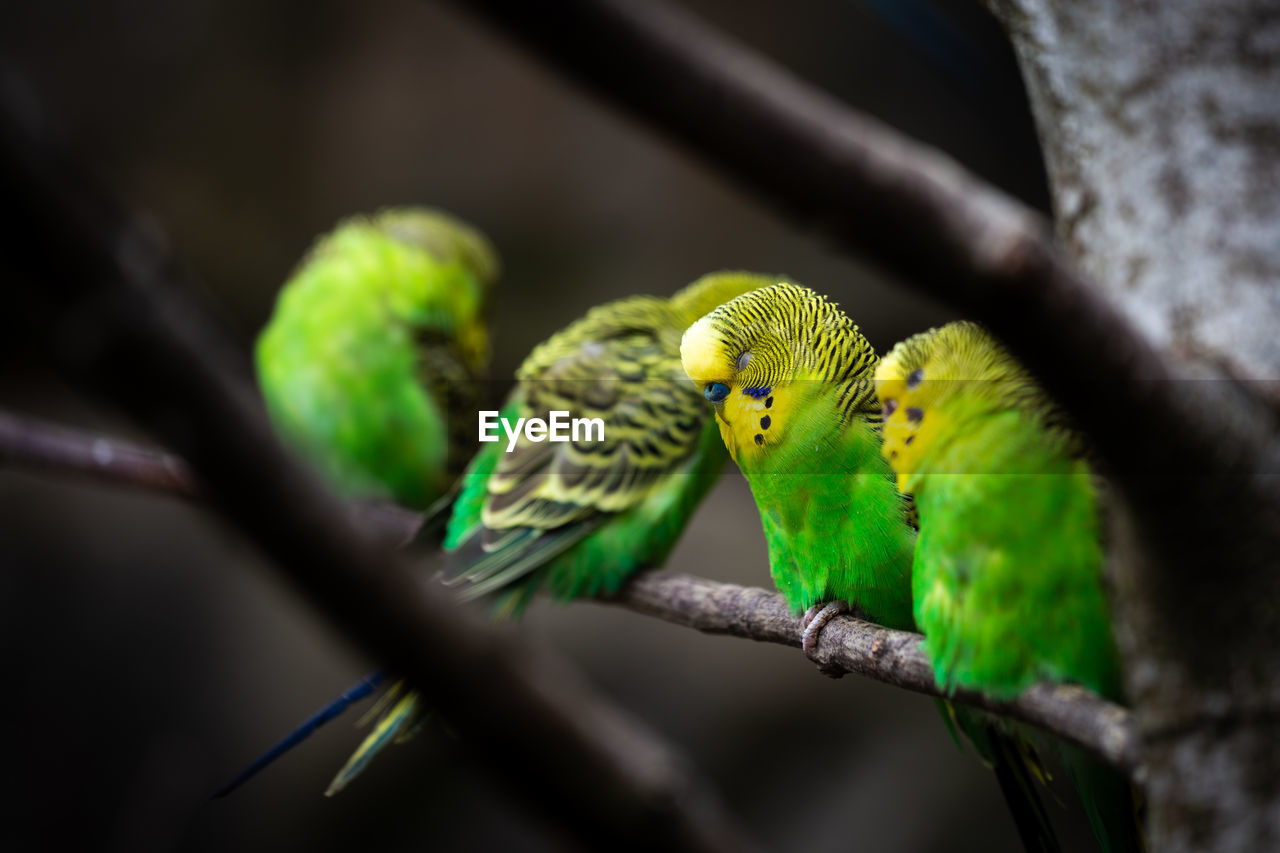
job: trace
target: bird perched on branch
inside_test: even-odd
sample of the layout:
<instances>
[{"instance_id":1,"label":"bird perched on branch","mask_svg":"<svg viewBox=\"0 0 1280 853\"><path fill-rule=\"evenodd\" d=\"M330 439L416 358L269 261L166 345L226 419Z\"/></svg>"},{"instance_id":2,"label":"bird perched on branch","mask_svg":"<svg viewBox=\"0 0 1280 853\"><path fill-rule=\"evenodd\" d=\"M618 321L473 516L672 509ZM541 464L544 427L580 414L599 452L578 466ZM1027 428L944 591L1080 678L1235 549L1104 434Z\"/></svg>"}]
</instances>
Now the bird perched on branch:
<instances>
[{"instance_id":1,"label":"bird perched on branch","mask_svg":"<svg viewBox=\"0 0 1280 853\"><path fill-rule=\"evenodd\" d=\"M704 276L670 298L636 296L600 306L534 349L517 372L518 383L502 412L504 419L545 418L555 409L603 421L603 434L597 441L535 442L522 433L512 449L494 443L482 449L467 472L450 519L445 544L450 582L465 584L463 597L498 596L500 610L519 611L540 588L561 599L613 593L633 571L663 563L691 514L723 466L725 455L699 393L686 382L678 350L683 329L712 307L741 293L776 282L774 277L724 271Z\"/></svg>"},{"instance_id":2,"label":"bird perched on branch","mask_svg":"<svg viewBox=\"0 0 1280 853\"><path fill-rule=\"evenodd\" d=\"M920 527L913 568L914 615L940 687L975 689L995 698L1011 699L1036 681L1075 681L1110 699L1123 701L1119 659L1110 628L1109 608L1102 580L1101 511L1097 484L1083 453L1083 444L1051 401L1012 356L976 323L958 322L917 335L898 344L876 369L876 384L884 420L883 454L895 470L900 490L915 496ZM1121 776L1081 750L1028 729L1026 736L1058 753L1074 780L1096 835L1106 851L1142 849L1130 784Z\"/></svg>"},{"instance_id":3,"label":"bird perched on branch","mask_svg":"<svg viewBox=\"0 0 1280 853\"><path fill-rule=\"evenodd\" d=\"M758 507L767 541L772 578L793 611L802 613L802 645L810 655L827 620L845 608L892 629L913 630L911 573L916 544L911 503L897 490L890 467L881 454L880 407L873 383L878 358L871 345L840 308L812 290L790 283L781 283L740 296L699 319L684 335L681 351L685 371L713 406L722 439L748 481ZM992 717L970 709L945 707L943 713L963 730L994 769L1029 849L1057 849L1033 783L1034 768Z\"/></svg>"},{"instance_id":4,"label":"bird perched on branch","mask_svg":"<svg viewBox=\"0 0 1280 853\"><path fill-rule=\"evenodd\" d=\"M772 577L793 611L808 611L807 623L814 622L817 606L851 604L870 620L894 628L913 630L910 601L910 567L914 544L909 502L898 492L880 452L879 409L871 379L878 359L868 340L837 306L807 288L784 282L731 301L698 320L685 334L681 352L686 372L714 408L722 440L745 475L759 507L768 544ZM803 637L809 652L817 634L810 623Z\"/></svg>"},{"instance_id":5,"label":"bird perched on branch","mask_svg":"<svg viewBox=\"0 0 1280 853\"><path fill-rule=\"evenodd\" d=\"M679 347L683 329L713 306L777 279L748 273L726 272L704 276L670 298L635 296L599 306L534 349L517 371L517 384L498 417L510 424L563 411L576 418L599 418L604 425L598 436L565 442L535 441L523 430L513 440L485 444L467 468L451 512L444 542L446 583L461 586L461 599L493 598L496 616L519 615L539 590L563 600L616 592L629 574L662 564L724 464L725 455L705 406L681 369ZM388 692L398 698L331 783L329 794L344 788L384 746L412 734L428 710L418 694L399 683Z\"/></svg>"},{"instance_id":6,"label":"bird perched on branch","mask_svg":"<svg viewBox=\"0 0 1280 853\"><path fill-rule=\"evenodd\" d=\"M442 212L419 208L397 208L347 219L316 243L282 289L272 317L256 342L256 368L267 408L276 430L346 496L387 499L421 509L443 495L465 465L473 448L479 373L487 367L489 347L484 315L485 298L498 273L498 260L487 240L474 228Z\"/></svg>"},{"instance_id":7,"label":"bird perched on branch","mask_svg":"<svg viewBox=\"0 0 1280 853\"><path fill-rule=\"evenodd\" d=\"M352 216L316 242L285 283L269 322L258 337L255 354L258 379L271 421L282 438L315 466L333 487L349 498L388 499L409 507L424 509L446 493L472 454L480 374L488 365L489 345L484 315L487 294L499 272L499 260L486 238L475 228L439 210L411 207L385 209L371 216ZM370 694L386 676L381 671L366 677L259 758L216 794L223 797L354 703Z\"/></svg>"},{"instance_id":8,"label":"bird perched on branch","mask_svg":"<svg viewBox=\"0 0 1280 853\"><path fill-rule=\"evenodd\" d=\"M631 573L662 564L724 464L726 454L699 391L689 384L680 363L680 339L687 326L713 307L744 292L776 282L777 278L741 272L723 272L704 276L669 298L637 296L598 306L533 350L517 372L517 384L498 416L511 424L561 411L573 418L599 418L604 428L564 442L536 441L527 430L482 446L461 479L450 513L444 545L446 582L459 586L462 599L490 598L498 616L519 615L539 590L561 600L614 593ZM329 794L342 790L386 745L408 738L429 711L417 692L398 682L379 700L386 711L330 785ZM229 785L230 790L297 742L313 727L310 721ZM343 696L341 706L373 689L365 682ZM312 719L330 719L333 705Z\"/></svg>"}]
</instances>

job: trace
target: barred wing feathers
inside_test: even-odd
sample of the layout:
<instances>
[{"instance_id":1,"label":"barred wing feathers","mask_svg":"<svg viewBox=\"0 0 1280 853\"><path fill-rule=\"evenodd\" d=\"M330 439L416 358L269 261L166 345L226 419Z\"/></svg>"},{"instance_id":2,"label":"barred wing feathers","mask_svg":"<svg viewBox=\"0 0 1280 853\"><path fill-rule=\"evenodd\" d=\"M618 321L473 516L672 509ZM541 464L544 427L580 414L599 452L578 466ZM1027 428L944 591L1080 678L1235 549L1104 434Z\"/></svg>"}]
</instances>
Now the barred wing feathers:
<instances>
[{"instance_id":1,"label":"barred wing feathers","mask_svg":"<svg viewBox=\"0 0 1280 853\"><path fill-rule=\"evenodd\" d=\"M486 489L479 517L449 557L447 575L470 584L463 594L468 599L503 589L581 540L605 521L640 504L685 467L697 451L709 410L681 367L679 344L685 321L664 298L634 297L599 307L534 350L517 373L518 384L502 416L549 419L553 411L568 412L570 418L598 418L603 424L603 437L598 430L583 431L575 441L531 441L523 431L509 454L505 442L487 445L485 452L497 457L475 466L477 475L464 489Z\"/></svg>"}]
</instances>

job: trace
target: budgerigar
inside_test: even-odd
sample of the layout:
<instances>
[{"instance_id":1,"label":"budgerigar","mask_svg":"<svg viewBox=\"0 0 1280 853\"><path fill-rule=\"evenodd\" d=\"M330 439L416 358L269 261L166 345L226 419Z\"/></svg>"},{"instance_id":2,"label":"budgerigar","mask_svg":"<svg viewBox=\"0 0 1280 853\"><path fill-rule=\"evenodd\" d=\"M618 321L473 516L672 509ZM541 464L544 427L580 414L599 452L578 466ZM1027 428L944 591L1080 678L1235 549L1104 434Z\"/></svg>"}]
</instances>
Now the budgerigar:
<instances>
[{"instance_id":1,"label":"budgerigar","mask_svg":"<svg viewBox=\"0 0 1280 853\"><path fill-rule=\"evenodd\" d=\"M486 239L477 230L442 212L406 207L348 219L318 241L289 279L256 346L258 379L274 426L291 445L313 462L333 485L348 497L386 498L421 509L442 495L466 464L474 444L479 373L487 367L489 346L483 311L488 291L498 272L498 260Z\"/></svg>"},{"instance_id":2,"label":"budgerigar","mask_svg":"<svg viewBox=\"0 0 1280 853\"><path fill-rule=\"evenodd\" d=\"M512 447L506 438L483 445L466 472L450 518L445 541L447 578L462 587L462 598L493 597L498 615L517 615L539 589L561 599L613 593L633 572L662 564L726 459L709 411L681 369L679 345L684 329L709 309L744 292L777 281L773 277L726 271L705 276L669 298L634 296L598 307L533 350L517 373L518 383L500 414L513 426L519 418L547 418L556 410L575 418L600 418L604 434L567 442L535 441L522 431ZM411 733L426 710L417 693L398 684L389 691L395 702L331 784L330 794L344 787L382 747Z\"/></svg>"},{"instance_id":3,"label":"budgerigar","mask_svg":"<svg viewBox=\"0 0 1280 853\"><path fill-rule=\"evenodd\" d=\"M257 339L255 356L259 384L274 427L284 440L310 461L335 489L348 498L389 499L409 507L425 508L444 495L473 453L480 374L487 366L489 346L483 306L499 270L498 259L487 239L474 228L441 211L412 207L385 209L371 216L353 216L319 239L294 271L279 295L272 317ZM370 694L386 675L378 672L362 680L259 758L216 794L230 793L352 703Z\"/></svg>"},{"instance_id":4,"label":"budgerigar","mask_svg":"<svg viewBox=\"0 0 1280 853\"><path fill-rule=\"evenodd\" d=\"M873 383L878 356L854 323L832 303L805 287L781 283L738 297L699 320L685 334L681 350L685 371L714 407L722 439L746 477L758 506L766 536L772 577L793 611L805 611L803 644L810 653L822 627L835 611L847 605L870 620L895 629L913 630L911 573L916 544L909 501L896 488L891 470L881 454L880 409ZM993 722L964 708L955 708L956 720L995 768L1027 846L1051 847L1051 837L1024 763Z\"/></svg>"},{"instance_id":5,"label":"budgerigar","mask_svg":"<svg viewBox=\"0 0 1280 853\"><path fill-rule=\"evenodd\" d=\"M909 504L898 492L880 455L879 409L871 379L878 358L867 340L837 306L807 288L783 282L736 299L697 321L683 337L682 355L685 371L712 404L724 443L747 479L758 505L768 544L772 577L790 606L798 612L829 601L852 603L869 619L892 628L912 629L909 589L914 536L909 523Z\"/></svg>"},{"instance_id":6,"label":"budgerigar","mask_svg":"<svg viewBox=\"0 0 1280 853\"><path fill-rule=\"evenodd\" d=\"M897 473L900 490L915 496L921 527L914 560L914 614L940 686L973 688L996 698L1010 698L1037 681L1075 681L1113 700L1123 699L1119 660L1110 629L1108 604L1103 585L1099 495L1080 443L1046 395L1011 355L977 324L960 321L913 337L899 344L879 365L875 378L884 416L884 454ZM1136 849L1141 845L1129 785L1119 775L1077 749L1055 744L1077 785L1098 838L1107 850Z\"/></svg>"}]
</instances>

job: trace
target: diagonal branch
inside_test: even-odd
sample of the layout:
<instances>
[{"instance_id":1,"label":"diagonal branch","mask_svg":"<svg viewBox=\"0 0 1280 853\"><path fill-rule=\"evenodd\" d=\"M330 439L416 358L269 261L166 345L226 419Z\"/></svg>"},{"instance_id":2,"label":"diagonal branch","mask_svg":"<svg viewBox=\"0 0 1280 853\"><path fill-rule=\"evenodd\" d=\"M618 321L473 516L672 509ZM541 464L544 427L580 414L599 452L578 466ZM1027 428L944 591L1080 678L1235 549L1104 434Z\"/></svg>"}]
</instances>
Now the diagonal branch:
<instances>
[{"instance_id":1,"label":"diagonal branch","mask_svg":"<svg viewBox=\"0 0 1280 853\"><path fill-rule=\"evenodd\" d=\"M1042 217L968 172L944 154L912 140L838 102L682 10L659 0L560 0L553 15L544 6L516 0L453 0L581 87L646 122L788 218L825 233L842 248L989 324L1075 416L1114 472L1167 474L1170 459L1180 459L1182 473L1255 472L1275 447L1274 417L1260 397L1234 382L1177 382L1186 367L1166 361L1061 253ZM1248 485L1279 503L1275 478L1252 477Z\"/></svg>"},{"instance_id":2,"label":"diagonal branch","mask_svg":"<svg viewBox=\"0 0 1280 853\"><path fill-rule=\"evenodd\" d=\"M799 622L787 609L781 596L766 590L719 583L685 575L650 573L637 577L610 603L695 630L793 646L799 646ZM187 471L185 464L170 455L27 420L0 412L0 462L75 475L86 473L96 479L182 495L188 492L164 480L164 471ZM999 703L971 691L956 691L952 699L1030 723L1072 741L1136 778L1142 773L1140 744L1128 711L1077 685L1035 685L1013 701ZM926 695L942 696L919 645L920 635L890 629L850 617L836 617L823 630L815 657L826 674L854 673ZM381 538L406 542L421 521L421 515L387 504L358 519ZM130 459L130 465L84 465L94 447L113 459ZM44 435L57 435L59 452L50 455Z\"/></svg>"}]
</instances>

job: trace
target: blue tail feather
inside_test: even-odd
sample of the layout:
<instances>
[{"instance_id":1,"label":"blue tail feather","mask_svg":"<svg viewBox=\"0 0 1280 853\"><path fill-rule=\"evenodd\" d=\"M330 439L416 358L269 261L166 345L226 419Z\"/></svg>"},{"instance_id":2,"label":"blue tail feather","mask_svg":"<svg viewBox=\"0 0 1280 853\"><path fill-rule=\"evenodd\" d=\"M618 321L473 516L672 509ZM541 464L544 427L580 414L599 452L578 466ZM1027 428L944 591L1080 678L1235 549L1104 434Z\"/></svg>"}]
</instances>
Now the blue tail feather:
<instances>
[{"instance_id":1,"label":"blue tail feather","mask_svg":"<svg viewBox=\"0 0 1280 853\"><path fill-rule=\"evenodd\" d=\"M221 798L231 793L282 755L309 737L318 728L342 713L351 705L370 695L389 674L385 669L366 676L304 722L243 770L230 782L215 793L212 798Z\"/></svg>"}]
</instances>

